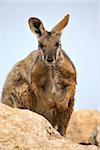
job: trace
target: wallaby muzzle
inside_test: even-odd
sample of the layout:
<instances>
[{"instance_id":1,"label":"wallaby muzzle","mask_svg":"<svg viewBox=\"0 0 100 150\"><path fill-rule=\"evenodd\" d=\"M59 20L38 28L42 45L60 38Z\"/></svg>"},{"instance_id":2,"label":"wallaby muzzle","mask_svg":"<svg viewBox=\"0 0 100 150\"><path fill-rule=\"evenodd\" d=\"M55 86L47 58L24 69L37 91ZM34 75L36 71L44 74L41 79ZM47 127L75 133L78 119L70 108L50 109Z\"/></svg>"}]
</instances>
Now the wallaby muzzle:
<instances>
[{"instance_id":1,"label":"wallaby muzzle","mask_svg":"<svg viewBox=\"0 0 100 150\"><path fill-rule=\"evenodd\" d=\"M50 51L46 50L45 53L42 49L38 49L40 50L42 60L44 60L48 62L49 63L51 63L56 62L59 57L60 52L61 48L60 47L55 50Z\"/></svg>"},{"instance_id":2,"label":"wallaby muzzle","mask_svg":"<svg viewBox=\"0 0 100 150\"><path fill-rule=\"evenodd\" d=\"M52 52L48 52L46 53L42 51L44 50L40 49L41 56L42 60L44 60L50 63L54 61L55 59L54 54Z\"/></svg>"},{"instance_id":3,"label":"wallaby muzzle","mask_svg":"<svg viewBox=\"0 0 100 150\"><path fill-rule=\"evenodd\" d=\"M48 63L49 62L52 62L53 60L53 59L52 55L49 54L47 58Z\"/></svg>"}]
</instances>

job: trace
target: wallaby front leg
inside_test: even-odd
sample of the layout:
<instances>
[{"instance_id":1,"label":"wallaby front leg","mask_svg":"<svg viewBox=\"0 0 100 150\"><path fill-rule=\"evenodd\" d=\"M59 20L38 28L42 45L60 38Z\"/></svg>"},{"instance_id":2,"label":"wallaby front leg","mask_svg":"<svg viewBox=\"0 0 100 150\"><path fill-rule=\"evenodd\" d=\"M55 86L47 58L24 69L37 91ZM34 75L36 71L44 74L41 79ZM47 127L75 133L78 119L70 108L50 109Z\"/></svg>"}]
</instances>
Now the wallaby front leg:
<instances>
[{"instance_id":1,"label":"wallaby front leg","mask_svg":"<svg viewBox=\"0 0 100 150\"><path fill-rule=\"evenodd\" d=\"M75 91L75 87L76 83L74 81L70 83L67 87L66 95L65 96L64 100L57 104L57 108L59 112L65 111L68 107L69 100L70 100Z\"/></svg>"},{"instance_id":2,"label":"wallaby front leg","mask_svg":"<svg viewBox=\"0 0 100 150\"><path fill-rule=\"evenodd\" d=\"M32 89L34 92L37 98L39 97L40 98L45 97L45 93L44 90L46 82L46 77L47 69L44 64L44 62L42 62L39 60L38 59L32 70L31 77L31 83Z\"/></svg>"},{"instance_id":3,"label":"wallaby front leg","mask_svg":"<svg viewBox=\"0 0 100 150\"><path fill-rule=\"evenodd\" d=\"M46 96L46 95L42 88L44 87L42 87L36 82L35 81L32 85L32 87L37 98L38 99L40 100L41 98L43 100L42 103L45 102L46 102L47 106L48 104L50 108L54 107L55 104L54 103L51 98L47 97Z\"/></svg>"},{"instance_id":4,"label":"wallaby front leg","mask_svg":"<svg viewBox=\"0 0 100 150\"><path fill-rule=\"evenodd\" d=\"M33 79L32 88L37 98L41 98L42 97L43 99L44 95L42 89L40 86L38 81L34 80Z\"/></svg>"},{"instance_id":5,"label":"wallaby front leg","mask_svg":"<svg viewBox=\"0 0 100 150\"><path fill-rule=\"evenodd\" d=\"M66 129L68 125L69 121L70 118L73 111L74 103L74 97L73 95L69 101L68 106L68 108L63 112L58 112L58 131L59 131L61 135L66 136Z\"/></svg>"}]
</instances>

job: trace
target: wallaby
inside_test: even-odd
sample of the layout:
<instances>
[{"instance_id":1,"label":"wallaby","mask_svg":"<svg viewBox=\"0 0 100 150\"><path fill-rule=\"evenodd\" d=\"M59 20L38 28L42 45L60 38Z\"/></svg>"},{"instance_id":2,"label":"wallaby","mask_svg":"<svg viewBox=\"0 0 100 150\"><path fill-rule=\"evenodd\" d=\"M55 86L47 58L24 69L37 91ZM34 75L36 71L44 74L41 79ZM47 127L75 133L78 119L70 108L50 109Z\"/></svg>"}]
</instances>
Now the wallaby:
<instances>
[{"instance_id":1,"label":"wallaby","mask_svg":"<svg viewBox=\"0 0 100 150\"><path fill-rule=\"evenodd\" d=\"M62 50L60 41L61 33L64 28L68 23L69 17L69 15L66 15L50 32L46 31L41 20L37 18L33 17L32 17L28 20L29 26L32 32L36 34L38 41L38 50L34 51L28 56L24 59L16 64L11 71L8 76L4 85L2 96L2 102L7 105L14 107L28 109L32 111L36 112L42 115L50 121L54 128L55 126L58 131L59 131L61 135L65 136L66 134L66 130L74 105L74 98L76 83L76 71L74 66L72 62L65 52Z\"/></svg>"}]
</instances>

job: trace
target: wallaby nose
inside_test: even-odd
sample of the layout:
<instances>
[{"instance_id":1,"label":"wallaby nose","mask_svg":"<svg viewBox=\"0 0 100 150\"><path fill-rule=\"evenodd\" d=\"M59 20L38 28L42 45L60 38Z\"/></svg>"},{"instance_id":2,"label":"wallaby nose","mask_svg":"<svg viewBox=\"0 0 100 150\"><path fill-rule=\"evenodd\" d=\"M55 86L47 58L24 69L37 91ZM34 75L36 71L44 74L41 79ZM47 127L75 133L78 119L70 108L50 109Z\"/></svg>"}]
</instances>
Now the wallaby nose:
<instances>
[{"instance_id":1,"label":"wallaby nose","mask_svg":"<svg viewBox=\"0 0 100 150\"><path fill-rule=\"evenodd\" d=\"M48 62L52 62L53 61L53 57L50 55L48 55L47 60Z\"/></svg>"}]
</instances>

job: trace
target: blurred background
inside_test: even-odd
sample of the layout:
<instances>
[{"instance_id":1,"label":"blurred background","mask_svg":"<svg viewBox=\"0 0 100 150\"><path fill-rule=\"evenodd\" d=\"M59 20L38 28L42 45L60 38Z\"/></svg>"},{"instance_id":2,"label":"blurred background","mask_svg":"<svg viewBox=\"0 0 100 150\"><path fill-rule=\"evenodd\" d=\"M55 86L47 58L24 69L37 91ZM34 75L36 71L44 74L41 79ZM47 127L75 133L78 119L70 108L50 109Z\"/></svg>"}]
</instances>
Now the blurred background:
<instances>
[{"instance_id":1,"label":"blurred background","mask_svg":"<svg viewBox=\"0 0 100 150\"><path fill-rule=\"evenodd\" d=\"M32 34L30 30L27 22L29 18L33 16L40 18L43 22L45 27L49 32L53 26L57 24L66 14L70 14L70 20L68 25L63 31L61 40L62 42L62 47L66 52L69 56L73 62L76 68L77 72L77 85L75 99L75 110L84 109L93 109L100 110L100 2L96 0L83 0L77 1L73 0L67 1L61 0L63 1L56 1L52 0L44 1L16 0L12 0L14 1L8 0L0 0L0 95L1 95L4 82L8 73L16 62L26 57L29 53L37 48L37 40L36 36Z\"/></svg>"}]
</instances>

